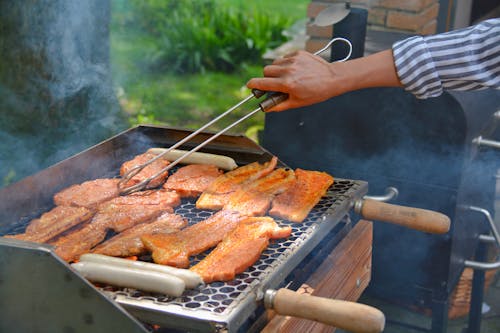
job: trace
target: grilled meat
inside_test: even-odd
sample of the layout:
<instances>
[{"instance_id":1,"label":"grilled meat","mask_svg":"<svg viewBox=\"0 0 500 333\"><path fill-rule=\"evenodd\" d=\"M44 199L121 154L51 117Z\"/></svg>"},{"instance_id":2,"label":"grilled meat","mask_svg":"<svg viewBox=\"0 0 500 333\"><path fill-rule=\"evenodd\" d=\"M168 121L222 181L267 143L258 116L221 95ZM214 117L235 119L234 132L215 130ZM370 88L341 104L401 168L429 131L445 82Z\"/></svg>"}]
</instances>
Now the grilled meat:
<instances>
[{"instance_id":1,"label":"grilled meat","mask_svg":"<svg viewBox=\"0 0 500 333\"><path fill-rule=\"evenodd\" d=\"M56 253L65 260L70 261L77 259L81 254L89 252L92 248L104 240L109 229L113 229L116 232L121 232L136 225L150 221L167 212L172 213L174 209L171 207L180 204L180 198L176 193L160 190L154 191L150 190L148 191L138 192L125 196L118 197L99 205L97 212L90 222L90 223L77 230L70 230L68 234L56 239L53 243L56 247Z\"/></svg>"},{"instance_id":2,"label":"grilled meat","mask_svg":"<svg viewBox=\"0 0 500 333\"><path fill-rule=\"evenodd\" d=\"M95 180L87 181L81 184L75 184L59 192L54 195L54 204L62 206L70 206L85 207L91 209L95 209L98 204L111 199L119 195L118 185L119 179L97 179Z\"/></svg>"},{"instance_id":3,"label":"grilled meat","mask_svg":"<svg viewBox=\"0 0 500 333\"><path fill-rule=\"evenodd\" d=\"M224 238L211 253L197 264L189 269L199 274L203 279L205 283L216 281L228 281L234 279L235 275L243 272L257 261L262 253L267 247L269 243L269 239L282 238L288 237L291 233L291 227L280 228L272 218L268 217L249 217L238 223L237 227L227 234Z\"/></svg>"},{"instance_id":4,"label":"grilled meat","mask_svg":"<svg viewBox=\"0 0 500 333\"><path fill-rule=\"evenodd\" d=\"M35 242L42 243L46 242L75 226L90 219L94 213L90 210L84 207L57 206L48 212L42 214L40 218L32 220L29 225L28 225L24 234L16 235L14 238Z\"/></svg>"},{"instance_id":5,"label":"grilled meat","mask_svg":"<svg viewBox=\"0 0 500 333\"><path fill-rule=\"evenodd\" d=\"M196 202L196 207L200 209L206 209L217 210L223 208L227 202L228 196L237 190L241 185L258 179L270 173L276 166L278 158L274 157L270 161L263 164L260 164L256 162L243 166L228 172L215 179L201 195Z\"/></svg>"},{"instance_id":6,"label":"grilled meat","mask_svg":"<svg viewBox=\"0 0 500 333\"><path fill-rule=\"evenodd\" d=\"M283 192L291 186L295 179L293 171L280 168L275 170L269 174L252 182L248 182L242 185L234 192L228 196L228 200L224 207L225 210L238 211L240 214L250 216L264 216L268 210L275 195Z\"/></svg>"},{"instance_id":7,"label":"grilled meat","mask_svg":"<svg viewBox=\"0 0 500 333\"><path fill-rule=\"evenodd\" d=\"M147 190L149 191L136 192L126 196L118 197L99 205L97 213L93 220L96 220L112 229L117 233L141 223L149 221L157 217L161 214L167 212L172 213L174 207L180 204L180 198L178 194L164 190Z\"/></svg>"},{"instance_id":8,"label":"grilled meat","mask_svg":"<svg viewBox=\"0 0 500 333\"><path fill-rule=\"evenodd\" d=\"M91 222L72 232L60 237L56 241L49 243L55 246L55 253L65 261L70 262L78 259L80 255L89 252L91 248L104 240L108 229L106 224L93 219Z\"/></svg>"},{"instance_id":9,"label":"grilled meat","mask_svg":"<svg viewBox=\"0 0 500 333\"><path fill-rule=\"evenodd\" d=\"M187 224L187 221L180 216L175 214L165 213L152 222L140 224L130 228L104 242L93 249L92 252L95 253L119 257L125 257L143 254L146 250L142 241L141 240L141 236L147 234L166 234L176 232Z\"/></svg>"},{"instance_id":10,"label":"grilled meat","mask_svg":"<svg viewBox=\"0 0 500 333\"><path fill-rule=\"evenodd\" d=\"M235 212L225 211L219 211L207 219L196 224L190 226L174 234L167 234L145 235L140 238L148 250L152 252L152 258L157 263L183 268L189 267L189 257L202 252L218 244L228 232L235 228L239 221L243 219L241 215Z\"/></svg>"},{"instance_id":11,"label":"grilled meat","mask_svg":"<svg viewBox=\"0 0 500 333\"><path fill-rule=\"evenodd\" d=\"M170 164L170 162L164 159L160 158L144 168L130 179L124 186L129 187L139 183L147 178L151 177ZM120 175L123 176L128 172L135 167L143 164L147 162L157 155L150 153L144 153L137 156L131 160L123 163L120 169ZM159 186L163 184L168 175L168 171L165 171L153 179L147 184L146 188L154 188Z\"/></svg>"},{"instance_id":12,"label":"grilled meat","mask_svg":"<svg viewBox=\"0 0 500 333\"><path fill-rule=\"evenodd\" d=\"M223 173L215 165L201 164L191 164L183 167L179 169L167 179L166 183L163 186L163 188L177 192L182 197L197 197L218 177Z\"/></svg>"},{"instance_id":13,"label":"grilled meat","mask_svg":"<svg viewBox=\"0 0 500 333\"><path fill-rule=\"evenodd\" d=\"M302 222L307 216L312 209L319 201L333 183L334 179L328 174L323 172L303 170L304 169L295 169L296 181L288 190L278 196L273 200L271 209L269 211L269 215L286 219L293 222Z\"/></svg>"}]
</instances>

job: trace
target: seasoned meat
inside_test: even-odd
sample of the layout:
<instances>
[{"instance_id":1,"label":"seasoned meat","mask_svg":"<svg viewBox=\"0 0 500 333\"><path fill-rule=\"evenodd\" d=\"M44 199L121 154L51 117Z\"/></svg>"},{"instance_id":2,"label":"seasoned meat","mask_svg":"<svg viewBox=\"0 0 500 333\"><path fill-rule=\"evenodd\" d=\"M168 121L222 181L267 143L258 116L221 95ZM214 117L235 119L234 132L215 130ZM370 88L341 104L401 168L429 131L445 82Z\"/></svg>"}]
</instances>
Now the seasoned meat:
<instances>
[{"instance_id":1,"label":"seasoned meat","mask_svg":"<svg viewBox=\"0 0 500 333\"><path fill-rule=\"evenodd\" d=\"M278 158L274 157L270 161L263 164L260 164L256 162L243 166L228 172L215 179L201 195L196 202L196 207L199 209L206 209L217 210L223 208L227 202L228 196L237 190L242 184L256 180L272 172L276 166Z\"/></svg>"},{"instance_id":2,"label":"seasoned meat","mask_svg":"<svg viewBox=\"0 0 500 333\"><path fill-rule=\"evenodd\" d=\"M76 230L71 230L65 235L55 240L52 244L56 246L56 253L65 260L70 261L78 259L80 255L88 252L95 246L104 240L109 229L120 232L137 225L148 222L167 212L172 213L174 209L171 207L180 204L180 198L176 193L160 190L155 191L149 190L150 191L136 192L126 196L118 197L99 205L97 212L90 222L90 223Z\"/></svg>"},{"instance_id":3,"label":"seasoned meat","mask_svg":"<svg viewBox=\"0 0 500 333\"><path fill-rule=\"evenodd\" d=\"M147 234L167 234L175 232L187 225L187 221L177 214L164 213L154 221L140 224L128 229L104 242L93 249L92 252L95 253L119 257L125 257L143 254L146 250L141 240L141 236Z\"/></svg>"},{"instance_id":4,"label":"seasoned meat","mask_svg":"<svg viewBox=\"0 0 500 333\"><path fill-rule=\"evenodd\" d=\"M97 213L94 219L114 230L117 233L141 223L147 222L157 217L166 212L172 213L174 207L180 204L180 198L178 194L164 190L147 190L149 191L136 192L126 196L122 196L118 197L99 205Z\"/></svg>"},{"instance_id":5,"label":"seasoned meat","mask_svg":"<svg viewBox=\"0 0 500 333\"><path fill-rule=\"evenodd\" d=\"M328 174L323 172L303 170L304 169L295 169L296 181L289 189L275 198L272 203L272 207L269 212L269 215L286 219L293 222L302 222L307 216L312 209L319 201L333 183L334 179Z\"/></svg>"},{"instance_id":6,"label":"seasoned meat","mask_svg":"<svg viewBox=\"0 0 500 333\"><path fill-rule=\"evenodd\" d=\"M244 184L234 192L228 196L228 199L224 209L228 210L237 211L242 215L253 216L264 216L268 210L275 195L283 192L291 186L295 180L294 172L291 170L287 170L279 168L267 175L252 182L248 182Z\"/></svg>"},{"instance_id":7,"label":"seasoned meat","mask_svg":"<svg viewBox=\"0 0 500 333\"><path fill-rule=\"evenodd\" d=\"M190 226L174 234L167 234L145 235L141 237L144 244L147 249L152 252L152 258L156 263L185 268L189 266L189 257L209 249L219 243L228 232L235 228L237 224L243 217L239 214L235 212L225 211L220 211L205 220Z\"/></svg>"},{"instance_id":8,"label":"seasoned meat","mask_svg":"<svg viewBox=\"0 0 500 333\"><path fill-rule=\"evenodd\" d=\"M119 195L118 185L119 179L97 179L95 180L87 181L81 184L77 184L69 187L59 192L54 195L54 204L62 206L72 206L85 207L91 209L95 209L98 204L111 199Z\"/></svg>"},{"instance_id":9,"label":"seasoned meat","mask_svg":"<svg viewBox=\"0 0 500 333\"><path fill-rule=\"evenodd\" d=\"M205 283L216 281L227 281L235 279L235 275L243 272L257 261L262 253L267 247L269 243L269 239L284 238L288 237L291 233L291 228L287 227L281 228L271 217L250 217L238 223L237 227L227 234L224 238L210 254L190 269L200 275Z\"/></svg>"},{"instance_id":10,"label":"seasoned meat","mask_svg":"<svg viewBox=\"0 0 500 333\"><path fill-rule=\"evenodd\" d=\"M151 164L147 166L138 173L131 178L123 187L129 187L139 183L147 178L151 177L170 164L170 162L164 159L160 158ZM144 153L137 156L131 160L123 163L120 169L120 175L122 176L135 167L143 164L147 162L157 155L150 153ZM159 186L163 184L168 175L168 171L165 171L153 179L147 184L147 188L154 188Z\"/></svg>"},{"instance_id":11,"label":"seasoned meat","mask_svg":"<svg viewBox=\"0 0 500 333\"><path fill-rule=\"evenodd\" d=\"M172 190L178 193L182 197L197 197L218 177L223 173L215 165L201 164L193 164L182 167L169 177L163 187L168 190Z\"/></svg>"},{"instance_id":12,"label":"seasoned meat","mask_svg":"<svg viewBox=\"0 0 500 333\"><path fill-rule=\"evenodd\" d=\"M50 243L55 246L55 253L65 261L69 262L77 260L81 255L90 251L90 249L104 240L106 236L107 230L107 225L93 219L91 222L72 232L60 237L55 241Z\"/></svg>"},{"instance_id":13,"label":"seasoned meat","mask_svg":"<svg viewBox=\"0 0 500 333\"><path fill-rule=\"evenodd\" d=\"M90 210L84 207L57 206L48 212L42 214L40 218L32 220L29 225L28 225L24 234L18 235L15 238L33 242L44 243L77 225L90 219L94 213Z\"/></svg>"}]
</instances>

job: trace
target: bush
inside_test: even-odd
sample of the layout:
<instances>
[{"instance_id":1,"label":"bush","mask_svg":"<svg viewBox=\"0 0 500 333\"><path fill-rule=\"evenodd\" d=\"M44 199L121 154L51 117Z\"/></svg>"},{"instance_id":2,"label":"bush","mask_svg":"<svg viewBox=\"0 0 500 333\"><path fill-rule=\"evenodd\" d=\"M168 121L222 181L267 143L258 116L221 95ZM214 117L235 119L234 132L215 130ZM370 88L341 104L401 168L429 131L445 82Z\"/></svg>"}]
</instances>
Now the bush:
<instances>
[{"instance_id":1,"label":"bush","mask_svg":"<svg viewBox=\"0 0 500 333\"><path fill-rule=\"evenodd\" d=\"M137 0L133 2L135 23L147 34L155 40L155 50L149 59L153 71L183 72L194 73L208 70L215 71L232 71L245 62L254 64L261 63L261 56L267 49L275 47L283 43L287 39L281 32L291 24L291 20L282 16L270 15L254 10L245 10L241 7L230 6L225 3L215 0L199 0L195 1L181 0Z\"/></svg>"}]
</instances>

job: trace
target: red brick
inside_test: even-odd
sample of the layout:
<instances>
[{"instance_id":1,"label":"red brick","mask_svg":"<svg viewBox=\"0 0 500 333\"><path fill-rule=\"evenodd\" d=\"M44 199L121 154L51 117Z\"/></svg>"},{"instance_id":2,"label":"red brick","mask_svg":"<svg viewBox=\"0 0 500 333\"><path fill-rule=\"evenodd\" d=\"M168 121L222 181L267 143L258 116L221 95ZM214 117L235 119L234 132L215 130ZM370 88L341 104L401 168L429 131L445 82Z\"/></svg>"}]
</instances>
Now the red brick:
<instances>
[{"instance_id":1,"label":"red brick","mask_svg":"<svg viewBox=\"0 0 500 333\"><path fill-rule=\"evenodd\" d=\"M386 18L387 16L387 12L385 9L377 8L373 8L369 10L368 15L368 23L370 24L381 25L385 25Z\"/></svg>"},{"instance_id":2,"label":"red brick","mask_svg":"<svg viewBox=\"0 0 500 333\"><path fill-rule=\"evenodd\" d=\"M416 31L414 32L420 31L422 27L432 20L437 18L439 8L439 4L436 3L424 11L420 13L413 13L397 11L390 11L388 12L386 24L388 28L402 29L405 30Z\"/></svg>"},{"instance_id":3,"label":"red brick","mask_svg":"<svg viewBox=\"0 0 500 333\"><path fill-rule=\"evenodd\" d=\"M428 35L435 34L437 30L437 21L438 20L434 19L423 26L418 33L424 35Z\"/></svg>"},{"instance_id":4,"label":"red brick","mask_svg":"<svg viewBox=\"0 0 500 333\"><path fill-rule=\"evenodd\" d=\"M390 9L396 9L417 12L419 12L430 5L432 3L437 1L435 0L378 0L376 2L376 6L384 7Z\"/></svg>"},{"instance_id":5,"label":"red brick","mask_svg":"<svg viewBox=\"0 0 500 333\"><path fill-rule=\"evenodd\" d=\"M315 37L331 38L333 29L332 26L319 27L319 26L308 24L306 28L306 33L308 36Z\"/></svg>"},{"instance_id":6,"label":"red brick","mask_svg":"<svg viewBox=\"0 0 500 333\"><path fill-rule=\"evenodd\" d=\"M308 5L307 12L307 17L312 18L316 17L318 15L317 14L330 5L331 5L331 3L319 2L312 2Z\"/></svg>"},{"instance_id":7,"label":"red brick","mask_svg":"<svg viewBox=\"0 0 500 333\"><path fill-rule=\"evenodd\" d=\"M329 38L311 38L306 41L305 50L311 53L314 53L323 48L330 40ZM322 57L329 58L329 52L324 51L321 55Z\"/></svg>"}]
</instances>

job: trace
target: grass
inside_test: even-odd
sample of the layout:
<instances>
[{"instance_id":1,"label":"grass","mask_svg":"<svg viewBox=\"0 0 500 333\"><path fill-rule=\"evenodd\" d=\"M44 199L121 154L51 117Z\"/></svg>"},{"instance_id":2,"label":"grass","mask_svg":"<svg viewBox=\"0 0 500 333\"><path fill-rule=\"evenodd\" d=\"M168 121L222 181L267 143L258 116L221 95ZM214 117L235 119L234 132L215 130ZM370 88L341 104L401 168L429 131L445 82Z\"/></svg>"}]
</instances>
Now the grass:
<instances>
[{"instance_id":1,"label":"grass","mask_svg":"<svg viewBox=\"0 0 500 333\"><path fill-rule=\"evenodd\" d=\"M151 123L183 128L196 129L245 97L250 93L244 84L251 78L262 75L263 64L258 58L254 64L240 64L236 70L230 73L209 71L197 74L174 74L166 72L153 72L148 66L156 48L155 40L130 27L129 22L131 13L127 5L128 1L113 0L113 11L111 35L111 57L114 83L123 111L128 115L131 126L138 123ZM306 8L309 1L303 0L288 0L285 6L280 0L255 0L251 1L237 0L218 0L221 5L237 6L249 11L259 10L267 13L289 17L291 21L303 19L306 14ZM264 114L258 114L229 132L234 133L248 133L254 140L256 131L263 126ZM212 130L221 129L231 122L254 109L256 104L249 103L213 126Z\"/></svg>"}]
</instances>

